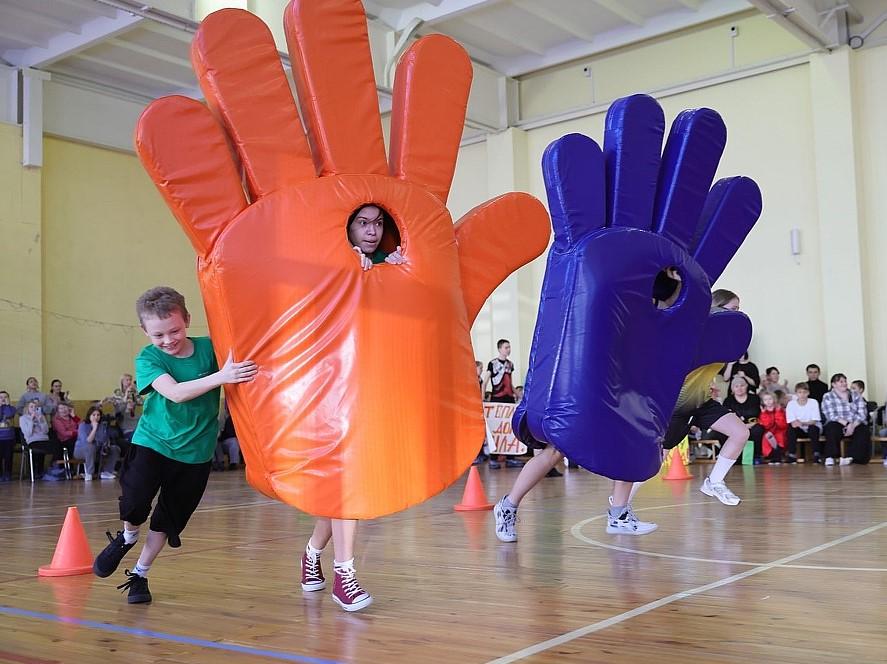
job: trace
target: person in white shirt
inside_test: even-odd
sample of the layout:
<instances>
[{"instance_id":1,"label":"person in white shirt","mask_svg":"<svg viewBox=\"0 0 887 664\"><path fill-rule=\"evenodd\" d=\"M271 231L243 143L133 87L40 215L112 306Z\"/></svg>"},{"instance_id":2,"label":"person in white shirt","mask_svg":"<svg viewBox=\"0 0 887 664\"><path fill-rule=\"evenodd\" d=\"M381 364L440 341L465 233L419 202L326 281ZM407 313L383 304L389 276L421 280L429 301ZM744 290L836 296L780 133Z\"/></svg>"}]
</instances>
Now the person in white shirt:
<instances>
[{"instance_id":1,"label":"person in white shirt","mask_svg":"<svg viewBox=\"0 0 887 664\"><path fill-rule=\"evenodd\" d=\"M795 387L796 398L788 403L786 409L786 417L788 424L788 446L787 463L793 463L797 461L796 447L798 437L805 435L809 437L812 451L812 462L821 463L822 446L820 441L821 427L821 417L819 404L815 399L809 398L809 385L805 382L798 382ZM807 461L811 461L808 455Z\"/></svg>"}]
</instances>

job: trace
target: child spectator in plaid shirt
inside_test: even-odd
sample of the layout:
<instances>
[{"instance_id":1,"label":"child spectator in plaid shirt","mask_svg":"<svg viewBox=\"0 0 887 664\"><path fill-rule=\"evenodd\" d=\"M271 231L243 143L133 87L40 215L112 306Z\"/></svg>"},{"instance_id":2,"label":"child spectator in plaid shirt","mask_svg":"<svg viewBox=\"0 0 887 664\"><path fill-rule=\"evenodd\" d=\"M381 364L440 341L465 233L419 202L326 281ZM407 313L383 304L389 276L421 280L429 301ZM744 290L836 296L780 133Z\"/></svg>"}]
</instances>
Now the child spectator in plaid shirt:
<instances>
[{"instance_id":1,"label":"child spectator in plaid shirt","mask_svg":"<svg viewBox=\"0 0 887 664\"><path fill-rule=\"evenodd\" d=\"M825 446L825 466L833 466L837 456L840 465L848 465L852 463L867 464L871 456L871 433L867 423L868 415L866 402L860 395L854 394L849 390L846 376L840 372L831 377L831 390L823 396L822 411L825 422L824 428ZM843 436L850 437L847 457L840 457L840 443Z\"/></svg>"}]
</instances>

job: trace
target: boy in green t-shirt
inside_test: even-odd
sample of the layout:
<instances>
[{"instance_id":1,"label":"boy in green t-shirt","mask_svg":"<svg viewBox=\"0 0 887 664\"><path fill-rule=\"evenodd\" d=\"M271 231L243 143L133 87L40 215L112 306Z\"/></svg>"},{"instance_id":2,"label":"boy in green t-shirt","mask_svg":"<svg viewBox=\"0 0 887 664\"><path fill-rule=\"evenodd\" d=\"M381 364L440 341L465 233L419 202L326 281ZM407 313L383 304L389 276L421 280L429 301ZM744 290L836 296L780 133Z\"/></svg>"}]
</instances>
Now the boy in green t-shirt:
<instances>
[{"instance_id":1,"label":"boy in green t-shirt","mask_svg":"<svg viewBox=\"0 0 887 664\"><path fill-rule=\"evenodd\" d=\"M128 603L146 603L152 600L147 581L147 574L154 560L168 540L171 547L181 547L180 534L202 498L207 483L218 432L218 415L221 385L252 381L258 370L252 361L234 362L231 354L220 371L209 338L186 336L190 320L183 296L171 288L157 286L138 298L136 307L142 329L151 341L136 357L136 385L141 395L145 395L144 407L121 471L120 515L125 527L113 537L107 532L110 542L94 561L93 570L98 577L108 577L116 570L125 554L137 543L140 525L148 519L153 500L159 494L142 552L132 572L126 570L127 581L117 587L128 591Z\"/></svg>"}]
</instances>

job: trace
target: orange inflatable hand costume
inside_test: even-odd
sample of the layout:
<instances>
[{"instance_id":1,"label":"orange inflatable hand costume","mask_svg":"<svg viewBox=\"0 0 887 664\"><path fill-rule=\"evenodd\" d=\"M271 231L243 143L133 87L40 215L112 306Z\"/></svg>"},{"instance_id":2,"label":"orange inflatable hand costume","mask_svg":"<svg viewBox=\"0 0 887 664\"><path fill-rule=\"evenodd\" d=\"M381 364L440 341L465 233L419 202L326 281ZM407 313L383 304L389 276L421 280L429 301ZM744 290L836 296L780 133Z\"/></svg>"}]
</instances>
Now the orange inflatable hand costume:
<instances>
[{"instance_id":1,"label":"orange inflatable hand costume","mask_svg":"<svg viewBox=\"0 0 887 664\"><path fill-rule=\"evenodd\" d=\"M550 227L544 207L529 194L505 194L470 211L454 226L445 206L461 136L473 67L462 47L439 34L420 39L404 54L397 69L391 122L390 161L386 157L364 12L361 0L294 0L285 11L285 27L305 133L271 34L262 21L246 11L227 9L211 14L201 24L192 44L192 60L210 108L182 96L153 101L139 120L135 136L138 155L198 253L198 273L211 333L221 362L232 349L236 358L253 358L261 368L257 380L226 389L252 486L313 515L341 518L374 518L419 503L453 483L474 457L485 433L468 330L485 299L512 271L539 255L547 245ZM385 209L395 221L405 263L377 265L364 273L346 235L347 219L356 209L369 202Z\"/></svg>"}]
</instances>

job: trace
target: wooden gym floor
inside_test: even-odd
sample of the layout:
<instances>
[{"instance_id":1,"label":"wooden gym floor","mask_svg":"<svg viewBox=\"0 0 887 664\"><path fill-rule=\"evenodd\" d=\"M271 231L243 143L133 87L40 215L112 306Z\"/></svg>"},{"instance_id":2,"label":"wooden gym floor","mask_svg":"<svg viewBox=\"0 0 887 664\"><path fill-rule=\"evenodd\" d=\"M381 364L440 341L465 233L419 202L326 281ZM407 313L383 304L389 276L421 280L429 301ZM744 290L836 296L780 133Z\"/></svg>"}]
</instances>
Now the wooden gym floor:
<instances>
[{"instance_id":1,"label":"wooden gym floor","mask_svg":"<svg viewBox=\"0 0 887 664\"><path fill-rule=\"evenodd\" d=\"M454 513L464 481L420 507L359 526L357 566L360 580L375 596L374 606L358 614L344 614L325 591L304 596L299 587L298 559L313 525L310 518L255 493L237 472L213 473L205 499L184 534L182 549L164 551L149 575L154 604L129 606L114 587L123 581L122 567L134 565L138 549L130 553L118 573L106 580L85 576L49 580L36 578L37 567L50 561L67 505L78 505L94 554L105 544L104 530L117 528L115 482L11 483L0 486L0 662L17 664L119 662L130 664L211 662L217 664L249 662L478 663L759 662L884 662L887 650L887 469L878 462L866 467L736 467L727 478L743 503L729 508L699 493L700 474L712 466L692 465L693 481L669 482L655 478L642 489L634 505L642 518L659 522L659 531L641 538L606 536L602 516L610 484L588 472L571 470L564 479L545 479L520 509L517 544L501 544L494 536L491 512ZM490 498L508 490L517 470L480 471ZM331 550L323 557L329 578Z\"/></svg>"}]
</instances>

